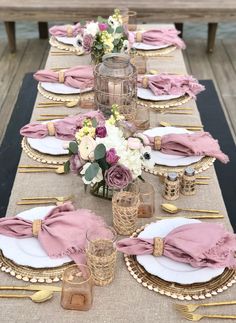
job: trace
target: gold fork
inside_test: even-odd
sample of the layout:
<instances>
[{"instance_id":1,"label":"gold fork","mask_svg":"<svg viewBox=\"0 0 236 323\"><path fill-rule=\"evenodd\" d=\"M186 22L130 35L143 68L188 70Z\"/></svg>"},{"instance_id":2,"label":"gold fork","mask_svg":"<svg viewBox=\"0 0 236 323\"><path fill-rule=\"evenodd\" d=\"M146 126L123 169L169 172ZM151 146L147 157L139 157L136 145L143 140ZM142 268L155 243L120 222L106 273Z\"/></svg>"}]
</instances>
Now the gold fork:
<instances>
[{"instance_id":1,"label":"gold fork","mask_svg":"<svg viewBox=\"0 0 236 323\"><path fill-rule=\"evenodd\" d=\"M17 202L17 205L28 205L45 204L50 204L58 202L63 203L67 201L72 200L74 199L74 195L69 195L71 196L63 197L65 196L47 197L38 197L22 198L21 201Z\"/></svg>"},{"instance_id":2,"label":"gold fork","mask_svg":"<svg viewBox=\"0 0 236 323\"><path fill-rule=\"evenodd\" d=\"M203 318L211 318L228 319L236 319L236 315L228 315L212 314L203 314L187 313L183 312L181 313L184 318L191 321L198 321L202 319Z\"/></svg>"},{"instance_id":3,"label":"gold fork","mask_svg":"<svg viewBox=\"0 0 236 323\"><path fill-rule=\"evenodd\" d=\"M225 305L236 305L236 301L234 300L235 301L230 301L214 302L210 303L196 304L174 304L175 307L178 311L183 312L193 312L200 307L218 306Z\"/></svg>"}]
</instances>

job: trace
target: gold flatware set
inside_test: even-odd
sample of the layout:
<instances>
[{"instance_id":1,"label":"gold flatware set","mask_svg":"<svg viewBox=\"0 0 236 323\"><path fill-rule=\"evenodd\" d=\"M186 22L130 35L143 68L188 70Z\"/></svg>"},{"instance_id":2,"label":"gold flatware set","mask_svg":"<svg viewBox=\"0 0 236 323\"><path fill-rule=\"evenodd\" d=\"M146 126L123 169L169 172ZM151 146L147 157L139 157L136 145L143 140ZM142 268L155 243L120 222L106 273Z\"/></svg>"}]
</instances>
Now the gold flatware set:
<instances>
[{"instance_id":1,"label":"gold flatware set","mask_svg":"<svg viewBox=\"0 0 236 323\"><path fill-rule=\"evenodd\" d=\"M29 205L48 204L54 204L59 205L63 203L69 201L71 201L75 198L73 197L75 196L71 195L66 197L62 196L40 197L35 197L21 198L21 201L19 201L18 200L17 205Z\"/></svg>"},{"instance_id":2,"label":"gold flatware set","mask_svg":"<svg viewBox=\"0 0 236 323\"><path fill-rule=\"evenodd\" d=\"M73 55L79 56L83 54L79 51L66 51L54 50L50 52L50 55L55 56L75 56Z\"/></svg>"},{"instance_id":3,"label":"gold flatware set","mask_svg":"<svg viewBox=\"0 0 236 323\"><path fill-rule=\"evenodd\" d=\"M229 319L236 319L236 315L232 315L212 314L201 314L193 313L195 310L201 307L219 306L226 305L236 305L236 301L234 300L232 301L226 301L210 303L198 304L174 304L175 309L186 319L192 321L198 321L202 319L203 318L210 318Z\"/></svg>"},{"instance_id":4,"label":"gold flatware set","mask_svg":"<svg viewBox=\"0 0 236 323\"><path fill-rule=\"evenodd\" d=\"M19 298L17 299L28 298L32 300L32 301L36 303L40 303L45 302L49 300L53 297L54 292L61 292L61 287L44 285L28 285L26 286L0 286L0 290L29 291L35 291L35 293L31 294L0 294L0 298Z\"/></svg>"},{"instance_id":5,"label":"gold flatware set","mask_svg":"<svg viewBox=\"0 0 236 323\"><path fill-rule=\"evenodd\" d=\"M20 165L18 168L18 172L21 173L39 173L46 172L46 173L50 172L58 174L64 174L64 166L62 165L58 166L54 165Z\"/></svg>"},{"instance_id":6,"label":"gold flatware set","mask_svg":"<svg viewBox=\"0 0 236 323\"><path fill-rule=\"evenodd\" d=\"M181 208L176 206L176 205L168 203L162 203L161 206L162 210L170 214L176 214L180 212L200 213L205 213L200 215L199 214L193 215L186 215L182 216L181 214L181 217L192 219L220 219L224 218L224 216L219 214L219 211L217 210L196 209L192 208ZM178 217L177 215L175 216L156 216L156 219L160 220L165 219Z\"/></svg>"}]
</instances>

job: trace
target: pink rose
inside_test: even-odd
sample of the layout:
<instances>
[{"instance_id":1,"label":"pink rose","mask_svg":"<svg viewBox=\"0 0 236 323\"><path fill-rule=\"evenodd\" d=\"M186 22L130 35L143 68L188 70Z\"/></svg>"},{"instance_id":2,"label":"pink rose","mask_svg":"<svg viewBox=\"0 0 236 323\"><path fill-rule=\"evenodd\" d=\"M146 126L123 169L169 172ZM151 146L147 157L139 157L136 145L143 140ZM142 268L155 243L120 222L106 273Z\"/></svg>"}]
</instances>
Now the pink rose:
<instances>
[{"instance_id":1,"label":"pink rose","mask_svg":"<svg viewBox=\"0 0 236 323\"><path fill-rule=\"evenodd\" d=\"M92 35L88 34L85 34L83 38L83 40L82 44L85 51L86 52L88 53L92 51L91 50L93 44L94 38L93 39Z\"/></svg>"},{"instance_id":2,"label":"pink rose","mask_svg":"<svg viewBox=\"0 0 236 323\"><path fill-rule=\"evenodd\" d=\"M106 153L106 160L108 164L113 165L117 163L120 158L116 153L116 150L113 148L109 149Z\"/></svg>"},{"instance_id":3,"label":"pink rose","mask_svg":"<svg viewBox=\"0 0 236 323\"><path fill-rule=\"evenodd\" d=\"M100 23L98 24L100 31L104 31L107 30L108 26L106 23Z\"/></svg>"},{"instance_id":4,"label":"pink rose","mask_svg":"<svg viewBox=\"0 0 236 323\"><path fill-rule=\"evenodd\" d=\"M77 155L72 155L70 158L70 171L71 171L76 174L78 174L78 173L83 166L83 164L84 164L79 155L80 154L75 154Z\"/></svg>"},{"instance_id":5,"label":"pink rose","mask_svg":"<svg viewBox=\"0 0 236 323\"><path fill-rule=\"evenodd\" d=\"M102 138L106 137L107 133L106 127L104 126L100 126L102 127L97 127L96 130L96 137Z\"/></svg>"},{"instance_id":6,"label":"pink rose","mask_svg":"<svg viewBox=\"0 0 236 323\"><path fill-rule=\"evenodd\" d=\"M111 167L105 172L105 181L108 186L109 187L117 189L123 189L128 186L128 184L132 182L132 175L130 171L127 167L117 164L116 164Z\"/></svg>"},{"instance_id":7,"label":"pink rose","mask_svg":"<svg viewBox=\"0 0 236 323\"><path fill-rule=\"evenodd\" d=\"M132 137L129 137L127 141L128 145L129 148L131 149L135 149L137 150L141 148L142 146L140 139Z\"/></svg>"}]
</instances>

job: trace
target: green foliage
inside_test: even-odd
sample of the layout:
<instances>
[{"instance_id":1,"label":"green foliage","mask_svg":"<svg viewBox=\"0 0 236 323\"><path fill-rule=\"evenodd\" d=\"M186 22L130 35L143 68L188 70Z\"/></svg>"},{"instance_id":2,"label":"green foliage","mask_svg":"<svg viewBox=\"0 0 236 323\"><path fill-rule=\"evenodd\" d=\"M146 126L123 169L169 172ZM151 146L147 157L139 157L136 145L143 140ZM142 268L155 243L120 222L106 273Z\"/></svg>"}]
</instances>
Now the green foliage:
<instances>
[{"instance_id":1,"label":"green foliage","mask_svg":"<svg viewBox=\"0 0 236 323\"><path fill-rule=\"evenodd\" d=\"M105 157L106 153L106 148L104 144L98 144L95 149L94 152L94 154L95 160L99 160Z\"/></svg>"},{"instance_id":2,"label":"green foliage","mask_svg":"<svg viewBox=\"0 0 236 323\"><path fill-rule=\"evenodd\" d=\"M97 120L98 119L95 118L91 119L92 125L95 129L96 128L98 124Z\"/></svg>"},{"instance_id":3,"label":"green foliage","mask_svg":"<svg viewBox=\"0 0 236 323\"><path fill-rule=\"evenodd\" d=\"M94 162L96 163L93 163L89 166L85 172L85 179L88 181L92 181L95 176L96 178L97 173L98 175L99 168L100 168L98 163Z\"/></svg>"},{"instance_id":4,"label":"green foliage","mask_svg":"<svg viewBox=\"0 0 236 323\"><path fill-rule=\"evenodd\" d=\"M65 162L64 165L64 171L65 173L69 173L70 171L70 161L69 160Z\"/></svg>"},{"instance_id":5,"label":"green foliage","mask_svg":"<svg viewBox=\"0 0 236 323\"><path fill-rule=\"evenodd\" d=\"M77 154L78 152L78 147L77 143L73 141L74 142L70 142L69 145L69 151L73 154Z\"/></svg>"}]
</instances>

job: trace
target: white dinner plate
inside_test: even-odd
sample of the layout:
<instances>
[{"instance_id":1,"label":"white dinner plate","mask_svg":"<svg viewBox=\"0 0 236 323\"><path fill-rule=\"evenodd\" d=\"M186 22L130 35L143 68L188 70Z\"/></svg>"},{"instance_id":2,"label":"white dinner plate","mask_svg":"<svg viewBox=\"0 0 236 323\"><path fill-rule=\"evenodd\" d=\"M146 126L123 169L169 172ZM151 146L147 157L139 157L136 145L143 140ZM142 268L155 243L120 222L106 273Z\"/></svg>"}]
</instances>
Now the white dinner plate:
<instances>
[{"instance_id":1,"label":"white dinner plate","mask_svg":"<svg viewBox=\"0 0 236 323\"><path fill-rule=\"evenodd\" d=\"M183 95L162 95L156 96L150 89L140 88L138 87L137 91L137 95L140 99L154 101L164 101L178 98L182 96Z\"/></svg>"},{"instance_id":2,"label":"white dinner plate","mask_svg":"<svg viewBox=\"0 0 236 323\"><path fill-rule=\"evenodd\" d=\"M169 44L155 45L150 45L140 42L136 42L132 45L132 49L133 48L140 50L156 50L166 48L170 46Z\"/></svg>"},{"instance_id":3,"label":"white dinner plate","mask_svg":"<svg viewBox=\"0 0 236 323\"><path fill-rule=\"evenodd\" d=\"M74 45L76 41L76 37L72 37L60 36L55 36L56 40L60 42L65 44L74 46Z\"/></svg>"},{"instance_id":4,"label":"white dinner plate","mask_svg":"<svg viewBox=\"0 0 236 323\"><path fill-rule=\"evenodd\" d=\"M68 86L62 83L40 82L42 83L40 83L42 87L42 88L49 92L59 94L77 94L91 91L92 89L93 88L88 88L81 90L80 89Z\"/></svg>"},{"instance_id":5,"label":"white dinner plate","mask_svg":"<svg viewBox=\"0 0 236 323\"><path fill-rule=\"evenodd\" d=\"M60 266L71 261L70 257L50 258L46 253L39 243L37 238L34 237L28 238L19 239L2 235L0 235L0 248L3 252L4 256L13 261L19 265L28 266L36 268L42 268L51 267L49 268ZM45 207L38 207L22 212L16 215L24 219L32 221L38 219L42 219L56 206L49 206Z\"/></svg>"},{"instance_id":6,"label":"white dinner plate","mask_svg":"<svg viewBox=\"0 0 236 323\"><path fill-rule=\"evenodd\" d=\"M165 154L159 151L152 150L151 153L151 157L155 162L155 163L159 165L172 166L172 167L189 165L196 162L200 161L204 156L187 156L173 155ZM168 134L176 134L193 133L183 128L171 127L158 127L156 128L149 129L145 131L144 130L144 134L151 137L160 136L162 136Z\"/></svg>"},{"instance_id":7,"label":"white dinner plate","mask_svg":"<svg viewBox=\"0 0 236 323\"><path fill-rule=\"evenodd\" d=\"M206 267L199 268L195 268L190 265L172 260L164 256L158 257L151 255L143 255L141 256L137 256L137 261L145 268L147 272L167 281L174 282L181 284L190 284L195 283L206 282L219 275L223 273L224 268L215 269ZM194 223L198 223L202 221L192 219L180 218L176 218L174 219L167 219L152 223L143 230L139 235L140 238L150 238L159 237L163 238L171 231L177 227L185 224Z\"/></svg>"},{"instance_id":8,"label":"white dinner plate","mask_svg":"<svg viewBox=\"0 0 236 323\"><path fill-rule=\"evenodd\" d=\"M27 138L28 143L31 147L32 148L42 153L52 155L68 155L68 153L69 153L67 148L70 141L59 139L54 136L47 136L43 138ZM50 122L54 122L60 120L58 119L57 120L53 120ZM46 123L48 122L44 122L42 123Z\"/></svg>"}]
</instances>

